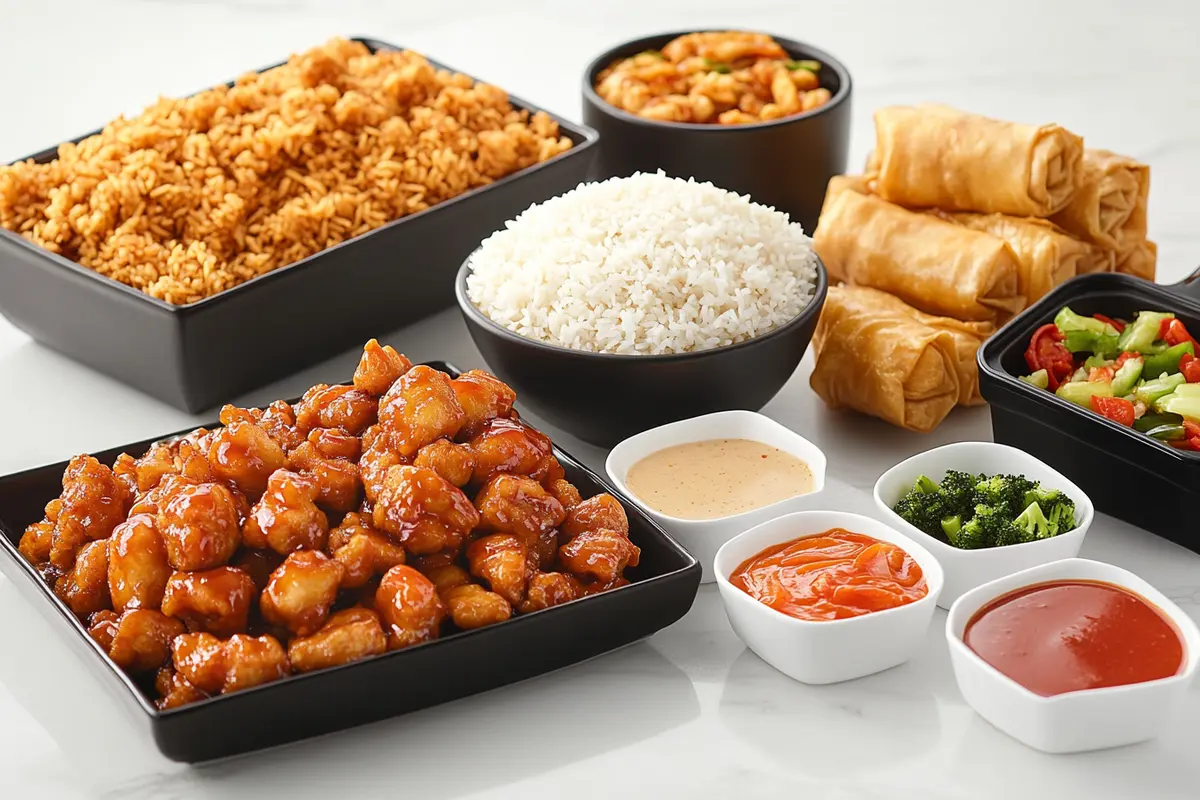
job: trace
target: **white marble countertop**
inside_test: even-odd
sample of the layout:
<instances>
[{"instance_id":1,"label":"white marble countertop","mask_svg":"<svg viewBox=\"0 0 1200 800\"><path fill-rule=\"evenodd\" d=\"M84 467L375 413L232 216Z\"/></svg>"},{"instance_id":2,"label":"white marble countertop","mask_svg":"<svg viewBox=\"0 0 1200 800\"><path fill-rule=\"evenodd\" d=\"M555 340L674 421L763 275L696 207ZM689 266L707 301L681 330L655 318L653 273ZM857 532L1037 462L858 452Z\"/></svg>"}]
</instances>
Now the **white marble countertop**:
<instances>
[{"instance_id":1,"label":"white marble countertop","mask_svg":"<svg viewBox=\"0 0 1200 800\"><path fill-rule=\"evenodd\" d=\"M236 798L400 795L417 798L650 796L681 797L777 796L786 790L817 798L1182 798L1199 796L1200 684L1193 687L1177 721L1157 742L1106 752L1059 758L1036 753L1000 734L965 706L951 675L939 610L921 655L900 668L842 685L808 687L788 680L747 651L728 626L714 587L703 587L689 615L647 641L552 675L412 715L198 769L172 764L131 726L39 614L0 577L0 798ZM930 0L798 3L775 0L609 0L605 3L469 0L454 3L289 0L110 0L104 2L0 1L0 162L23 156L146 104L158 94L185 94L338 34L371 35L418 49L576 119L580 71L595 51L651 31L726 25L772 31L824 47L847 63L855 79L852 163L861 163L872 141L871 110L888 103L939 101L1007 119L1061 122L1096 145L1141 157L1154 167L1149 232L1160 244L1160 280L1178 281L1200 263L1200 170L1199 7L1192 1L1058 0L983 4ZM0 475L200 422L39 346L0 320ZM838 507L862 507L878 474L914 452L954 440L991 438L988 410L959 411L935 433L923 437L825 410L808 387L809 360L765 411L826 449ZM1143 575L1200 620L1200 557L1128 525L1100 517L1089 534L1082 555L1117 563ZM484 366L454 310L404 330L379 334L413 357ZM344 380L356 358L350 353L244 397L247 403L296 394L314 382ZM562 434L556 441L597 467L605 454Z\"/></svg>"}]
</instances>

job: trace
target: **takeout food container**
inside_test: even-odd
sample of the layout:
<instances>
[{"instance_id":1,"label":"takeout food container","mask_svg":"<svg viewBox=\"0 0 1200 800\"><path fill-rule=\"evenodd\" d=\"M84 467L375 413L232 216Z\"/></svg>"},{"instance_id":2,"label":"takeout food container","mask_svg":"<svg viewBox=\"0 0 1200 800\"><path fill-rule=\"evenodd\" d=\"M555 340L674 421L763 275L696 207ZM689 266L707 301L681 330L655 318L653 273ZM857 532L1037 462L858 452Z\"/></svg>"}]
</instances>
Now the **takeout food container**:
<instances>
[{"instance_id":1,"label":"takeout food container","mask_svg":"<svg viewBox=\"0 0 1200 800\"><path fill-rule=\"evenodd\" d=\"M557 157L393 222L185 307L169 304L39 247L11 231L0 228L0 311L17 327L48 346L178 408L194 413L334 355L380 330L400 327L453 304L452 276L460 262L477 243L523 209L573 187L586 178L598 136L594 131L551 114L574 146ZM402 49L374 39L358 39L372 51ZM54 160L58 146L30 156L40 163ZM510 95L513 106L537 112L539 108Z\"/></svg>"},{"instance_id":2,"label":"takeout food container","mask_svg":"<svg viewBox=\"0 0 1200 800\"><path fill-rule=\"evenodd\" d=\"M475 630L456 633L415 646L211 698L167 711L157 710L149 694L113 662L80 622L16 549L23 528L41 517L44 504L59 494L65 461L0 478L0 568L82 657L96 673L96 690L110 691L149 730L163 754L175 761L196 762L257 750L410 712L529 678L596 656L648 636L686 614L695 596L701 572L699 564L633 504L623 501L630 525L630 537L641 549L640 565L628 569L629 585ZM584 497L613 490L594 473L555 446L553 453ZM139 457L157 437L92 455L108 464L122 451ZM429 365L457 377L459 369L436 361ZM21 647L19 642L6 642L5 647Z\"/></svg>"},{"instance_id":3,"label":"takeout food container","mask_svg":"<svg viewBox=\"0 0 1200 800\"><path fill-rule=\"evenodd\" d=\"M907 661L923 642L945 579L941 567L933 555L916 541L879 520L851 513L832 511L801 511L772 519L731 539L717 551L714 566L721 598L734 633L762 659L791 678L809 684L827 684L853 679L894 667ZM902 606L845 619L821 621L799 620L765 605L732 584L728 578L741 563L771 546L838 527L891 543L905 550L923 570L929 591L925 597Z\"/></svg>"},{"instance_id":4,"label":"takeout food container","mask_svg":"<svg viewBox=\"0 0 1200 800\"><path fill-rule=\"evenodd\" d=\"M811 111L772 121L743 125L698 124L654 121L619 109L600 97L594 88L598 74L615 61L650 49L658 49L678 36L697 31L678 31L647 36L618 45L597 56L584 71L581 85L584 123L598 131L604 140L592 174L599 179L662 170L669 176L712 182L716 186L750 196L752 200L787 213L810 233L815 229L829 178L846 172L851 114L851 77L845 66L831 55L808 44L770 34L795 59L812 59L821 62L820 85L833 95L828 103Z\"/></svg>"},{"instance_id":5,"label":"takeout food container","mask_svg":"<svg viewBox=\"0 0 1200 800\"><path fill-rule=\"evenodd\" d=\"M460 267L455 285L456 297L471 336L492 371L519 394L525 406L551 424L595 445L609 447L634 434L677 420L732 409L758 410L768 403L792 376L813 336L828 288L827 271L818 257L813 261L816 274L810 303L793 319L773 330L739 343L701 351L655 355L630 355L581 351L524 337L491 320L469 300L466 284L471 269L469 257Z\"/></svg>"},{"instance_id":6,"label":"takeout food container","mask_svg":"<svg viewBox=\"0 0 1200 800\"><path fill-rule=\"evenodd\" d=\"M1048 323L1065 304L1084 316L1096 313L1128 318L1138 310L1172 311L1192 330L1200 330L1200 270L1178 284L1163 286L1122 274L1107 273L1082 276L1067 282L1018 315L980 348L978 355L981 392L990 405L994 439L1025 451L1063 472L1095 500L1097 509L1200 553L1200 534L1195 523L1195 510L1200 501L1200 453L1180 451L1017 379L1029 371L1023 355L1036 328Z\"/></svg>"},{"instance_id":7,"label":"takeout food container","mask_svg":"<svg viewBox=\"0 0 1200 800\"><path fill-rule=\"evenodd\" d=\"M610 451L605 466L610 482L619 489L628 500L661 526L699 561L703 569L702 584L716 581L713 563L717 552L732 537L769 519L805 509L819 508L823 497L827 461L823 451L807 440L774 420L752 411L735 410L709 414L664 425L638 434L623 441ZM664 448L687 443L722 438L747 439L771 445L804 461L812 472L813 491L735 515L707 520L682 519L665 514L652 508L626 486L626 477L631 467L645 457Z\"/></svg>"},{"instance_id":8,"label":"takeout food container","mask_svg":"<svg viewBox=\"0 0 1200 800\"><path fill-rule=\"evenodd\" d=\"M1072 557L1035 567L981 585L959 598L950 609L946 624L946 636L956 680L966 702L992 725L1031 748L1050 753L1071 753L1128 745L1155 737L1184 700L1200 659L1200 631L1190 617L1151 584L1124 569L1106 563ZM1128 589L1154 605L1171 620L1184 642L1184 665L1179 675L1154 681L1072 692L1046 697L1034 693L986 663L963 642L966 624L980 608L1000 596L1029 585L1064 579L1077 579L1110 583Z\"/></svg>"},{"instance_id":9,"label":"takeout food container","mask_svg":"<svg viewBox=\"0 0 1200 800\"><path fill-rule=\"evenodd\" d=\"M873 494L878 510L888 522L918 541L933 553L945 571L945 585L938 601L938 606L948 609L964 593L980 585L1009 574L1052 561L1076 557L1094 517L1092 501L1081 489L1063 475L1031 455L1015 448L990 442L959 442L940 447L915 455L891 468L876 481ZM922 473L939 482L951 468L974 473L1023 475L1048 487L1060 490L1075 502L1075 529L1050 538L1019 544L973 550L960 549L929 535L907 522L891 509L911 488Z\"/></svg>"}]
</instances>

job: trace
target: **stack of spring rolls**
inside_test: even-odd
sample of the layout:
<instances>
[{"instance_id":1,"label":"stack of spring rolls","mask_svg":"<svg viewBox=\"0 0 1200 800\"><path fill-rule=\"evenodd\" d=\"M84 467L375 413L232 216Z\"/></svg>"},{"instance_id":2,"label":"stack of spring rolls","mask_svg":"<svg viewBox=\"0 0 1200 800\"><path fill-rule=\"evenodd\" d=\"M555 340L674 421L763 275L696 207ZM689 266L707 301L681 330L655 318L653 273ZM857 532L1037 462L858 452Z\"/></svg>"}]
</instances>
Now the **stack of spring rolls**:
<instances>
[{"instance_id":1,"label":"stack of spring rolls","mask_svg":"<svg viewBox=\"0 0 1200 800\"><path fill-rule=\"evenodd\" d=\"M915 431L926 432L936 427L956 405L981 405L975 356L980 344L1003 322L1074 275L1115 270L1154 280L1157 247L1145 237L1149 167L1133 159L1084 147L1082 139L1057 125L1022 125L966 114L943 106L889 107L875 113L876 145L863 176L835 176L828 187L813 245L828 269L832 285L812 344L817 359L810 383L830 407L848 407Z\"/></svg>"}]
</instances>

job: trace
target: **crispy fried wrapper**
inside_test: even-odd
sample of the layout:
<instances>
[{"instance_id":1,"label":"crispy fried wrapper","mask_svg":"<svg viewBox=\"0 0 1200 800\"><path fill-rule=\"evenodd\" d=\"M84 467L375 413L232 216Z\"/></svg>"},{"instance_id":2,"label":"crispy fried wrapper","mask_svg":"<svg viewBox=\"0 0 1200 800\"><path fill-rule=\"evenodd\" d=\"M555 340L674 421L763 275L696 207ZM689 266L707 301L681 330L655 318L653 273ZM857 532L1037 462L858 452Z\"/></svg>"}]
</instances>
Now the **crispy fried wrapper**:
<instances>
[{"instance_id":1,"label":"crispy fried wrapper","mask_svg":"<svg viewBox=\"0 0 1200 800\"><path fill-rule=\"evenodd\" d=\"M813 390L832 408L847 407L914 431L927 432L935 428L958 402L961 394L955 336L944 330L937 330L903 313L888 313L879 301L882 292L865 292L853 287L831 286L812 344L816 362L810 381Z\"/></svg>"},{"instance_id":2,"label":"crispy fried wrapper","mask_svg":"<svg viewBox=\"0 0 1200 800\"><path fill-rule=\"evenodd\" d=\"M1157 246L1152 240L1142 240L1127 252L1117 255L1115 267L1116 272L1132 275L1152 282L1156 280Z\"/></svg>"},{"instance_id":3,"label":"crispy fried wrapper","mask_svg":"<svg viewBox=\"0 0 1200 800\"><path fill-rule=\"evenodd\" d=\"M1037 126L994 120L938 105L924 105L916 107L893 106L875 111L876 147L869 162L872 191L885 199L907 207L1046 217L1064 208L1074 197L1083 151L1083 139L1055 124Z\"/></svg>"},{"instance_id":4,"label":"crispy fried wrapper","mask_svg":"<svg viewBox=\"0 0 1200 800\"><path fill-rule=\"evenodd\" d=\"M852 181L829 185L835 195L824 210L814 234L814 248L826 265L831 279L875 288L892 293L923 312L967 320L1004 321L1025 307L1025 298L1020 294L1018 260L1010 247L1000 238L943 220L929 214L910 211L880 199L851 190Z\"/></svg>"},{"instance_id":5,"label":"crispy fried wrapper","mask_svg":"<svg viewBox=\"0 0 1200 800\"><path fill-rule=\"evenodd\" d=\"M1150 177L1150 167L1134 159L1098 149L1086 149L1083 156L1076 193L1066 207L1054 215L1053 221L1078 238L1105 248L1127 253L1145 238L1147 230L1147 205Z\"/></svg>"}]
</instances>

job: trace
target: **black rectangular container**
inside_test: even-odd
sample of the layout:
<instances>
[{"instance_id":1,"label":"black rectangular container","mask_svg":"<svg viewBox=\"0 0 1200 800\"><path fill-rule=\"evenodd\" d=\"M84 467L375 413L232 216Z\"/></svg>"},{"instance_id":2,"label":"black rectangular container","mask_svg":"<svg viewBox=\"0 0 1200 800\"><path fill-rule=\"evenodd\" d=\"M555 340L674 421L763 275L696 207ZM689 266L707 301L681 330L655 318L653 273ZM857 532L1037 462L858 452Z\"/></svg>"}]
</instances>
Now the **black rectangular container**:
<instances>
[{"instance_id":1,"label":"black rectangular container","mask_svg":"<svg viewBox=\"0 0 1200 800\"><path fill-rule=\"evenodd\" d=\"M392 330L454 304L454 277L463 260L485 238L530 205L566 191L586 179L599 136L592 130L552 115L574 146L555 158L386 225L186 307L168 304L45 250L0 227L0 312L19 328L47 346L187 412L195 413L334 355L382 330ZM380 41L359 38L372 51L401 49ZM52 148L29 157L42 163L55 159L57 150ZM538 108L513 96L512 105L535 112Z\"/></svg>"},{"instance_id":2,"label":"black rectangular container","mask_svg":"<svg viewBox=\"0 0 1200 800\"><path fill-rule=\"evenodd\" d=\"M1147 530L1200 553L1200 533L1194 521L1194 510L1200 502L1200 453L1181 451L1018 380L1017 376L1029 373L1023 354L1035 329L1049 322L1064 305L1083 315L1098 313L1127 320L1138 310L1172 311L1193 331L1200 331L1200 270L1178 285L1160 285L1122 274L1098 274L1083 276L1065 283L1012 320L982 346L978 355L982 396L990 403L994 441L1015 446L1037 457L1064 473L1090 496L1098 510Z\"/></svg>"},{"instance_id":3,"label":"black rectangular container","mask_svg":"<svg viewBox=\"0 0 1200 800\"><path fill-rule=\"evenodd\" d=\"M198 762L253 751L399 715L505 685L576 663L648 636L681 618L692 605L701 578L701 565L655 523L590 470L556 447L553 452L584 497L608 491L621 500L629 519L631 539L641 548L640 565L627 571L629 585L484 628L454 634L424 644L202 701L164 712L110 658L16 548L24 527L42 517L44 505L60 493L64 461L0 478L0 569L69 641L96 674L97 688L119 696L132 715L148 725L160 751L173 761ZM122 451L138 457L161 436L91 455L108 464ZM431 366L457 376L455 367L435 362Z\"/></svg>"}]
</instances>

